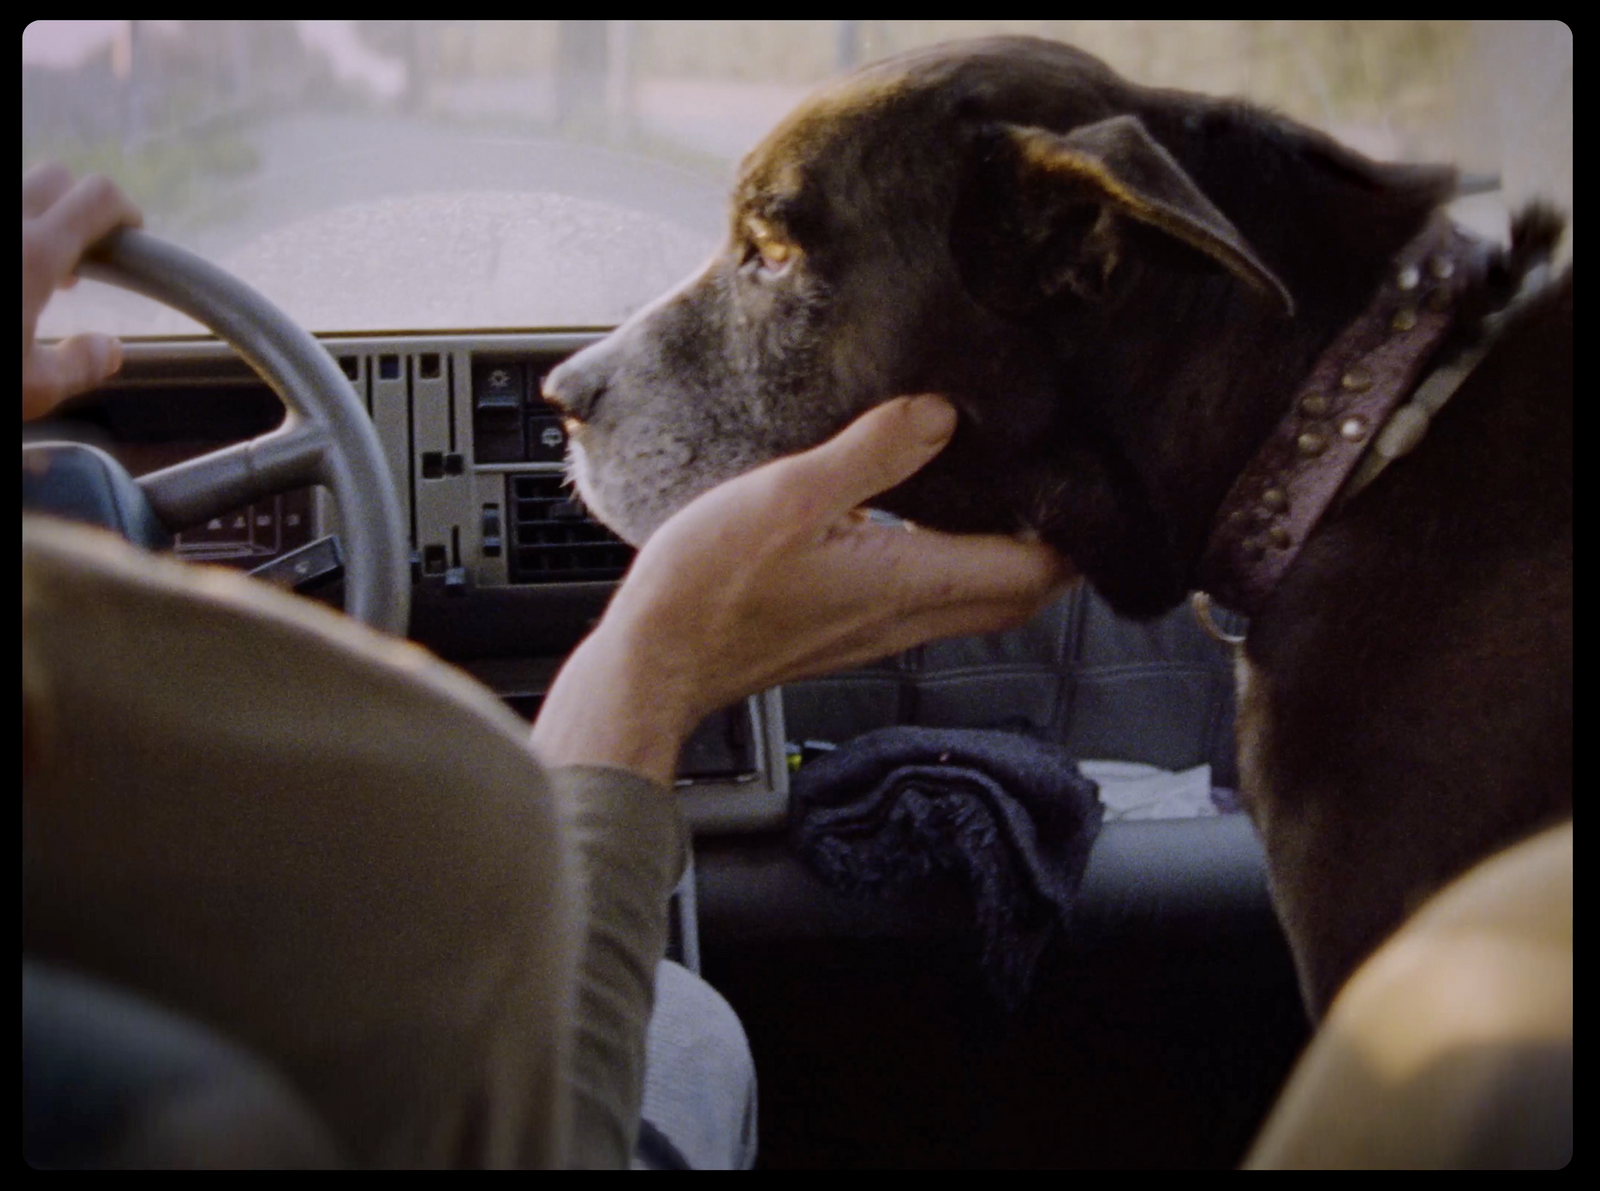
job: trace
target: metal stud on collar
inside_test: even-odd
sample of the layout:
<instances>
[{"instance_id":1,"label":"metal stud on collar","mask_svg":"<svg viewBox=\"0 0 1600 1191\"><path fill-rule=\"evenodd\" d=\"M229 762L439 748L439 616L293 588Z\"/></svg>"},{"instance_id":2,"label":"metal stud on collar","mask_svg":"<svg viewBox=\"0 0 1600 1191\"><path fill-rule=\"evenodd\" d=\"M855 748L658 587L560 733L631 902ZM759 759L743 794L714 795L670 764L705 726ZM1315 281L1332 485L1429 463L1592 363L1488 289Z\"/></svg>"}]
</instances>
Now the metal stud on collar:
<instances>
[{"instance_id":1,"label":"metal stud on collar","mask_svg":"<svg viewBox=\"0 0 1600 1191\"><path fill-rule=\"evenodd\" d=\"M1462 236L1441 219L1415 238L1364 312L1323 352L1272 435L1265 441L1225 497L1197 571L1199 583L1220 593L1227 605L1250 614L1261 607L1358 467L1385 450L1405 450L1418 436L1404 412L1392 429L1388 424L1417 369L1450 327L1450 314L1472 261L1456 255ZM1212 628L1196 607L1203 627L1220 641L1230 636Z\"/></svg>"},{"instance_id":2,"label":"metal stud on collar","mask_svg":"<svg viewBox=\"0 0 1600 1191\"><path fill-rule=\"evenodd\" d=\"M1299 435L1296 441L1297 448L1301 455L1309 457L1320 455L1326 448L1327 440L1324 436L1314 431L1306 431Z\"/></svg>"}]
</instances>

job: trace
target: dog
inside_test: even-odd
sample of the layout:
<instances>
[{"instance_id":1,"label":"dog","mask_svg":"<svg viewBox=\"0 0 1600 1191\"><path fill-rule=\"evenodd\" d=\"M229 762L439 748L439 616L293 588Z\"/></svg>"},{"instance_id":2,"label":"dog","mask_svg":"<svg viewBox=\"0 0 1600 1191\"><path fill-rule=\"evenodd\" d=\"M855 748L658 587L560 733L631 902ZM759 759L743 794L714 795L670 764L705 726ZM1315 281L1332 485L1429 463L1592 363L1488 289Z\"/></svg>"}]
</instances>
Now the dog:
<instances>
[{"instance_id":1,"label":"dog","mask_svg":"<svg viewBox=\"0 0 1600 1191\"><path fill-rule=\"evenodd\" d=\"M1008 37L937 48L876 64L823 89L780 124L741 164L726 243L703 270L550 374L543 390L573 431L569 470L591 510L636 545L697 493L769 459L816 445L870 406L902 393L942 392L960 412L956 436L934 463L875 503L922 525L957 532L1033 532L1064 553L1119 613L1153 617L1202 588L1251 617L1238 657L1241 794L1264 844L1273 895L1314 1020L1358 964L1424 900L1479 860L1572 813L1572 282L1570 269L1531 299L1512 297L1553 250L1562 220L1537 206L1516 219L1509 249L1474 242L1439 219L1461 186L1452 168L1376 163L1293 121L1239 102L1132 85L1092 56L1059 44ZM1360 477L1297 479L1300 458L1342 456ZM1453 370L1449 404L1425 409L1417 378ZM1360 405L1380 389L1395 406ZM1378 438L1395 441L1373 469Z\"/></svg>"}]
</instances>

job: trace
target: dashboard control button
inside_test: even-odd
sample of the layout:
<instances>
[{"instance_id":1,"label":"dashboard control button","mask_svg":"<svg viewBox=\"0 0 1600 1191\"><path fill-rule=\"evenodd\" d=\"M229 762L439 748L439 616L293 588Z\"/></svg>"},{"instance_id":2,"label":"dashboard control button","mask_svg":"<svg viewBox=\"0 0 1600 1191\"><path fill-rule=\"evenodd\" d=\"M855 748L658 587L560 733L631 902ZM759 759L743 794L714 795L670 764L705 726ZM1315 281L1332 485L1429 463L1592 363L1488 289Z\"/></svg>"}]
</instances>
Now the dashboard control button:
<instances>
[{"instance_id":1,"label":"dashboard control button","mask_svg":"<svg viewBox=\"0 0 1600 1191\"><path fill-rule=\"evenodd\" d=\"M519 363L478 362L473 364L473 440L474 458L477 463L521 462L526 460L524 413L523 409L526 390L526 366Z\"/></svg>"},{"instance_id":2,"label":"dashboard control button","mask_svg":"<svg viewBox=\"0 0 1600 1191\"><path fill-rule=\"evenodd\" d=\"M538 462L552 461L559 462L565 458L567 443L567 434L558 417L544 414L532 414L528 420L528 460Z\"/></svg>"},{"instance_id":3,"label":"dashboard control button","mask_svg":"<svg viewBox=\"0 0 1600 1191\"><path fill-rule=\"evenodd\" d=\"M524 399L525 365L509 363L490 364L474 364L473 373L474 406L476 410L497 409L520 409Z\"/></svg>"},{"instance_id":4,"label":"dashboard control button","mask_svg":"<svg viewBox=\"0 0 1600 1191\"><path fill-rule=\"evenodd\" d=\"M177 535L178 548L205 549L243 548L248 546L250 541L247 512L235 511L208 520Z\"/></svg>"},{"instance_id":5,"label":"dashboard control button","mask_svg":"<svg viewBox=\"0 0 1600 1191\"><path fill-rule=\"evenodd\" d=\"M501 553L503 545L503 533L499 505L484 505L482 521L482 553L488 557L498 557Z\"/></svg>"},{"instance_id":6,"label":"dashboard control button","mask_svg":"<svg viewBox=\"0 0 1600 1191\"><path fill-rule=\"evenodd\" d=\"M281 550L279 504L278 498L270 498L265 501L254 504L249 509L250 541L253 551L257 553L277 554Z\"/></svg>"}]
</instances>

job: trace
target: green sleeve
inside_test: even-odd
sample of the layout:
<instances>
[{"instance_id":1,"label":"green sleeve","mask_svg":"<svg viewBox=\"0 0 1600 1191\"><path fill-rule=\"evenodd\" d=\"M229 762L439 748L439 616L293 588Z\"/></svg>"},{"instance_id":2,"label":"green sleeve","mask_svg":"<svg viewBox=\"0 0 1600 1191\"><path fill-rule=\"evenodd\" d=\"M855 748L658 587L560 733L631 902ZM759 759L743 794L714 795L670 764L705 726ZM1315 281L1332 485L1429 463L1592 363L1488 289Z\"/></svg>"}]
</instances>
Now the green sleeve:
<instances>
[{"instance_id":1,"label":"green sleeve","mask_svg":"<svg viewBox=\"0 0 1600 1191\"><path fill-rule=\"evenodd\" d=\"M577 1167L626 1168L633 1152L643 1091L646 1033L653 1005L655 972L667 942L667 905L685 867L688 839L673 794L640 775L621 769L577 766L554 770L550 776L568 829L572 857L585 909L568 1076L571 1097L570 1162Z\"/></svg>"}]
</instances>

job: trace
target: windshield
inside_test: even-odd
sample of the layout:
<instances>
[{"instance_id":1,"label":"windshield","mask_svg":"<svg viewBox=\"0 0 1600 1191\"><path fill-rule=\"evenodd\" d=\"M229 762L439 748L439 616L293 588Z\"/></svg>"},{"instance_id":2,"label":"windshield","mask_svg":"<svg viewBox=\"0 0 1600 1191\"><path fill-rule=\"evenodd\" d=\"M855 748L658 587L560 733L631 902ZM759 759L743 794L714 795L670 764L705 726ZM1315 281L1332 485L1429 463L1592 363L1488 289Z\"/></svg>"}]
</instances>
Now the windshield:
<instances>
[{"instance_id":1,"label":"windshield","mask_svg":"<svg viewBox=\"0 0 1600 1191\"><path fill-rule=\"evenodd\" d=\"M1506 204L1539 194L1572 211L1572 33L1558 22L614 21L126 21L34 22L23 31L23 167L51 159L112 175L144 207L148 229L194 249L244 278L312 330L356 332L613 326L693 270L721 240L725 192L739 158L812 86L856 65L933 42L1005 32L1055 37L1092 51L1138 82L1246 96L1320 127L1378 158L1443 160L1502 175L1501 192L1462 204L1461 217L1492 233L1503 228ZM50 306L40 329L47 336L92 329L130 335L198 332L189 320L132 295L86 283Z\"/></svg>"}]
</instances>

